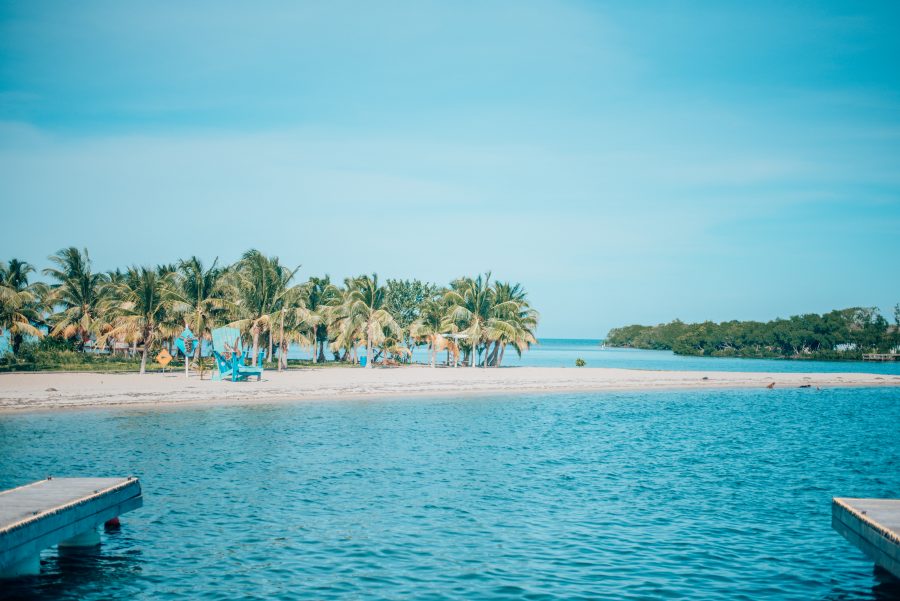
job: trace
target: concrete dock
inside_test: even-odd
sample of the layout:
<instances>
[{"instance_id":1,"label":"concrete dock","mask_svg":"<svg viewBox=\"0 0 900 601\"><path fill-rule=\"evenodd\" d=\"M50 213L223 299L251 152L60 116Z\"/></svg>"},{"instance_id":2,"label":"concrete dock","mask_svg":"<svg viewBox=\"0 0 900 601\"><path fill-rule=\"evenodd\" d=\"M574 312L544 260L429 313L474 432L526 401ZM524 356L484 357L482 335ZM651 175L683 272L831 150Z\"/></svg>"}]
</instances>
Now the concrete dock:
<instances>
[{"instance_id":1,"label":"concrete dock","mask_svg":"<svg viewBox=\"0 0 900 601\"><path fill-rule=\"evenodd\" d=\"M40 568L40 552L44 549L56 545L68 547L87 547L100 545L98 526L124 513L142 507L141 485L135 477L123 478L50 478L0 492L0 578L39 574Z\"/></svg>"},{"instance_id":2,"label":"concrete dock","mask_svg":"<svg viewBox=\"0 0 900 601\"><path fill-rule=\"evenodd\" d=\"M848 540L860 549L878 566L900 579L900 499L880 499L834 498L832 502L832 527Z\"/></svg>"}]
</instances>

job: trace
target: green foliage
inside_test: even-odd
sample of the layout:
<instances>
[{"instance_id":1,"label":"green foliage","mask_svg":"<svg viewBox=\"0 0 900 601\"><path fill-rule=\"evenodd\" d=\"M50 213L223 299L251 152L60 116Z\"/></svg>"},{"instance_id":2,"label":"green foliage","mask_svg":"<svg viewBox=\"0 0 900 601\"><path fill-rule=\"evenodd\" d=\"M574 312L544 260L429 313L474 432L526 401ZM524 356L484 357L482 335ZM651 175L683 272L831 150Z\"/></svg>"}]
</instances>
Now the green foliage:
<instances>
[{"instance_id":1,"label":"green foliage","mask_svg":"<svg viewBox=\"0 0 900 601\"><path fill-rule=\"evenodd\" d=\"M898 333L876 309L856 307L832 311L823 315L807 314L765 322L746 321L710 322L687 324L677 320L670 323L653 326L633 325L610 330L605 343L610 346L673 351L683 355L773 358L860 359L864 352L887 352L898 344Z\"/></svg>"},{"instance_id":2,"label":"green foliage","mask_svg":"<svg viewBox=\"0 0 900 601\"><path fill-rule=\"evenodd\" d=\"M653 326L633 325L611 330L606 338L606 342L609 346L628 347L656 350L672 350L676 340L687 332L688 326L678 319L670 323Z\"/></svg>"},{"instance_id":3,"label":"green foliage","mask_svg":"<svg viewBox=\"0 0 900 601\"><path fill-rule=\"evenodd\" d=\"M420 308L426 300L431 300L438 294L440 289L435 285L417 280L402 280L388 279L386 286L386 308L393 316L400 327L406 329L420 316Z\"/></svg>"},{"instance_id":4,"label":"green foliage","mask_svg":"<svg viewBox=\"0 0 900 601\"><path fill-rule=\"evenodd\" d=\"M402 280L388 279L386 286L386 309L394 318L398 325L403 331L403 340L406 347L412 349L414 342L414 337L410 332L410 326L420 318L424 304L433 301L441 290L435 285L417 280Z\"/></svg>"},{"instance_id":5,"label":"green foliage","mask_svg":"<svg viewBox=\"0 0 900 601\"><path fill-rule=\"evenodd\" d=\"M29 263L13 259L6 263L0 263L0 335L9 334L11 352L15 355L26 336L41 338L44 334L39 326L42 314L41 296L46 288L41 284L29 283L29 274L35 270Z\"/></svg>"},{"instance_id":6,"label":"green foliage","mask_svg":"<svg viewBox=\"0 0 900 601\"><path fill-rule=\"evenodd\" d=\"M136 371L139 367L140 361L138 357L114 356L106 354L84 353L79 350L77 341L49 336L39 340L23 342L17 354L7 353L0 357L0 372L19 371Z\"/></svg>"},{"instance_id":7,"label":"green foliage","mask_svg":"<svg viewBox=\"0 0 900 601\"><path fill-rule=\"evenodd\" d=\"M44 301L51 313L48 320L51 335L67 338L77 337L79 344L82 349L91 336L99 334L101 306L104 302L110 278L103 274L93 273L88 249L80 250L75 247L67 247L48 257L54 266L43 271L53 282L49 285L47 294Z\"/></svg>"},{"instance_id":8,"label":"green foliage","mask_svg":"<svg viewBox=\"0 0 900 601\"><path fill-rule=\"evenodd\" d=\"M581 358L577 358L575 362L576 367L583 367L587 364L585 360Z\"/></svg>"}]
</instances>

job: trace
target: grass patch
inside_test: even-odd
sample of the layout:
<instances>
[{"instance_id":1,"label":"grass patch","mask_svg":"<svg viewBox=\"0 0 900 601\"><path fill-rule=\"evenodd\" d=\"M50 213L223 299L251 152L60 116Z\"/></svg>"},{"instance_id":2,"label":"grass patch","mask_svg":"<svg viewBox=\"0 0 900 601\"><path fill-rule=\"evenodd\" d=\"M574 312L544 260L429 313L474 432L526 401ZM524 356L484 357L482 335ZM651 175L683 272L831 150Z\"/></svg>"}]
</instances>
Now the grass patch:
<instances>
[{"instance_id":1,"label":"grass patch","mask_svg":"<svg viewBox=\"0 0 900 601\"><path fill-rule=\"evenodd\" d=\"M137 373L140 369L140 356L117 356L79 351L69 342L44 339L40 341L23 344L15 356L8 352L0 356L0 373L9 372L30 372L53 371L99 373ZM289 359L287 369L322 369L338 367L351 367L357 365L349 363L330 361L314 363L310 360ZM148 359L146 372L177 372L183 370L183 359L175 358L165 369L154 361L155 351ZM216 367L212 357L203 357L202 362L203 375L210 374ZM266 370L277 371L277 361L262 364ZM198 366L195 360L190 367L196 373Z\"/></svg>"}]
</instances>

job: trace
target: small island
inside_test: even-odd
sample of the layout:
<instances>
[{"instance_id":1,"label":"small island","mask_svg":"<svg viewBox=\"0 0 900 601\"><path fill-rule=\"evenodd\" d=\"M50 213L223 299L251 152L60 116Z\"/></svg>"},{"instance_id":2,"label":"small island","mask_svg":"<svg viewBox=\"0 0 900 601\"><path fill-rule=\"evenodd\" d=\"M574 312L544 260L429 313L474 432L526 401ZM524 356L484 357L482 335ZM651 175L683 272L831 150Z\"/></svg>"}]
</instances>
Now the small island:
<instances>
[{"instance_id":1,"label":"small island","mask_svg":"<svg viewBox=\"0 0 900 601\"><path fill-rule=\"evenodd\" d=\"M806 314L766 322L742 321L687 323L677 319L671 322L654 326L634 325L611 329L604 344L610 347L662 350L670 350L679 355L725 357L836 360L857 360L866 359L873 355L882 360L892 360L900 354L900 302L894 308L893 325L875 308L855 307L832 311L825 314Z\"/></svg>"}]
</instances>

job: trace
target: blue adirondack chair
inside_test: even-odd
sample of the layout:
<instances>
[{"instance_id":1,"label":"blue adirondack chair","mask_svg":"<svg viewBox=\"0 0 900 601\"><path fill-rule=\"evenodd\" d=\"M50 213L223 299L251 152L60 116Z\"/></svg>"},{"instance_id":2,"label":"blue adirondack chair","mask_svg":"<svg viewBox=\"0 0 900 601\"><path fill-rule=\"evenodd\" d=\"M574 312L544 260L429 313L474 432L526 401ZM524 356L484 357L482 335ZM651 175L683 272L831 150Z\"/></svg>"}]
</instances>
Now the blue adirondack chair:
<instances>
[{"instance_id":1,"label":"blue adirondack chair","mask_svg":"<svg viewBox=\"0 0 900 601\"><path fill-rule=\"evenodd\" d=\"M244 365L246 353L243 349L239 330L235 328L224 327L212 330L212 350L216 363L217 370L213 372L213 380L223 380L229 376L233 382L244 380L251 376L256 376L259 381L264 370L261 364L265 351L261 350L258 360L259 367L253 367Z\"/></svg>"}]
</instances>

